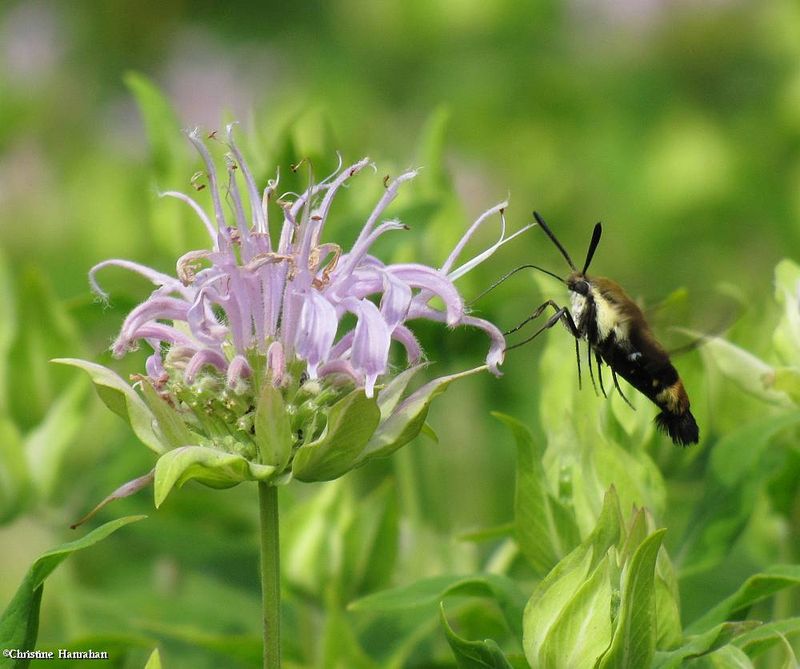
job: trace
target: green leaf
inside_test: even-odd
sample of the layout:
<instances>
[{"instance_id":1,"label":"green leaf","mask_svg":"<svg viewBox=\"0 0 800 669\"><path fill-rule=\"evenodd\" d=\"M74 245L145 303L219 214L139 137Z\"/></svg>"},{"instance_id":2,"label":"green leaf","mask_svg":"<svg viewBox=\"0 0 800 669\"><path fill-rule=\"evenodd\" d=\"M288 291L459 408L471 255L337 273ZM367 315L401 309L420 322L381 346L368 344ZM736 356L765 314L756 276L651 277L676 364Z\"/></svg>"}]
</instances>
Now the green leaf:
<instances>
[{"instance_id":1,"label":"green leaf","mask_svg":"<svg viewBox=\"0 0 800 669\"><path fill-rule=\"evenodd\" d=\"M3 642L4 646L22 650L34 650L38 636L39 619L43 587L33 585L32 579L29 572L24 579L17 591L0 618L0 638ZM4 657L0 659L0 669L25 669L30 665L30 660L14 659Z\"/></svg>"},{"instance_id":2,"label":"green leaf","mask_svg":"<svg viewBox=\"0 0 800 669\"><path fill-rule=\"evenodd\" d=\"M474 542L477 543L487 541L494 541L500 539L504 539L512 537L516 526L512 523L504 523L504 524L468 531L457 536L460 541Z\"/></svg>"},{"instance_id":3,"label":"green leaf","mask_svg":"<svg viewBox=\"0 0 800 669\"><path fill-rule=\"evenodd\" d=\"M679 669L685 666L685 660L702 656L713 652L729 643L738 636L746 633L760 624L754 621L747 621L743 622L725 623L716 626L701 634L686 637L682 645L670 651L657 651L651 669Z\"/></svg>"},{"instance_id":4,"label":"green leaf","mask_svg":"<svg viewBox=\"0 0 800 669\"><path fill-rule=\"evenodd\" d=\"M13 648L23 650L31 650L35 647L38 634L39 611L45 579L70 555L76 551L92 546L127 524L144 519L147 516L132 516L110 521L81 538L45 552L32 564L17 591L0 618L0 636L5 648ZM0 658L0 669L25 669L31 660L15 660L8 658Z\"/></svg>"},{"instance_id":5,"label":"green leaf","mask_svg":"<svg viewBox=\"0 0 800 669\"><path fill-rule=\"evenodd\" d=\"M599 563L592 574L577 590L563 608L554 624L550 627L539 652L539 662L531 664L544 668L559 669L563 667L593 667L598 659L609 646L612 639L612 592L608 555Z\"/></svg>"},{"instance_id":6,"label":"green leaf","mask_svg":"<svg viewBox=\"0 0 800 669\"><path fill-rule=\"evenodd\" d=\"M192 165L189 159L188 143L181 132L181 125L169 101L152 81L140 73L130 72L125 75L125 83L136 99L148 139L155 191L182 190L189 185ZM170 254L182 253L187 248L197 248L191 240L200 239L201 227L195 220L189 220L192 214L184 204L171 198L164 198L151 209L149 219L151 237L159 248Z\"/></svg>"},{"instance_id":7,"label":"green leaf","mask_svg":"<svg viewBox=\"0 0 800 669\"><path fill-rule=\"evenodd\" d=\"M594 529L586 540L587 544L591 546L593 554L592 569L599 562L611 546L617 545L621 541L623 534L623 520L620 508L620 503L616 491L616 487L612 485L606 490L603 500L603 504Z\"/></svg>"},{"instance_id":8,"label":"green leaf","mask_svg":"<svg viewBox=\"0 0 800 669\"><path fill-rule=\"evenodd\" d=\"M727 645L709 654L701 657L691 662L690 669L755 669L754 665L747 655L740 649L732 645Z\"/></svg>"},{"instance_id":9,"label":"green leaf","mask_svg":"<svg viewBox=\"0 0 800 669\"><path fill-rule=\"evenodd\" d=\"M789 399L786 393L775 390L772 386L774 371L772 367L749 352L723 339L715 337L707 340L701 350L704 355L712 360L723 376L731 380L744 391L768 403L780 405L790 405Z\"/></svg>"},{"instance_id":10,"label":"green leaf","mask_svg":"<svg viewBox=\"0 0 800 669\"><path fill-rule=\"evenodd\" d=\"M635 510L620 551L620 564L624 564L628 562L642 543L647 537L649 533L647 520L648 520L647 514L644 509L639 508Z\"/></svg>"},{"instance_id":11,"label":"green leaf","mask_svg":"<svg viewBox=\"0 0 800 669\"><path fill-rule=\"evenodd\" d=\"M21 512L30 497L31 487L30 475L23 442L17 426L10 420L4 417L0 417L0 522L8 521Z\"/></svg>"},{"instance_id":12,"label":"green leaf","mask_svg":"<svg viewBox=\"0 0 800 669\"><path fill-rule=\"evenodd\" d=\"M410 585L391 589L369 595L350 603L348 608L353 611L384 612L388 613L417 608L428 608L433 612L443 598L450 596L490 597L497 602L510 628L521 637L521 625L524 597L516 583L507 577L496 574L485 573L469 576L443 575L420 580Z\"/></svg>"},{"instance_id":13,"label":"green leaf","mask_svg":"<svg viewBox=\"0 0 800 669\"><path fill-rule=\"evenodd\" d=\"M771 416L765 419L752 421L739 430L727 434L716 444L712 453L710 466L716 480L726 487L738 486L745 480L753 477L754 472L759 470L759 462L763 461L766 449L770 441L777 433L800 423L800 412L793 411L779 415Z\"/></svg>"},{"instance_id":14,"label":"green leaf","mask_svg":"<svg viewBox=\"0 0 800 669\"><path fill-rule=\"evenodd\" d=\"M212 448L200 446L186 446L169 451L158 459L155 469L154 496L156 508L160 506L174 487L180 487L190 480L195 480L213 488L226 488L234 486L243 481L268 481L278 473L275 467L250 462L240 455L225 452Z\"/></svg>"},{"instance_id":15,"label":"green leaf","mask_svg":"<svg viewBox=\"0 0 800 669\"><path fill-rule=\"evenodd\" d=\"M187 426L180 414L161 397L149 381L144 380L140 383L145 402L155 417L163 442L173 449L197 443L198 437Z\"/></svg>"},{"instance_id":16,"label":"green leaf","mask_svg":"<svg viewBox=\"0 0 800 669\"><path fill-rule=\"evenodd\" d=\"M523 618L523 646L527 660L534 667L539 662L541 649L550 631L558 620L561 613L589 575L592 561L592 550L589 544L585 542L559 562L535 588L525 608Z\"/></svg>"},{"instance_id":17,"label":"green leaf","mask_svg":"<svg viewBox=\"0 0 800 669\"><path fill-rule=\"evenodd\" d=\"M655 568L659 550L666 530L662 528L648 537L640 544L629 563L623 569L620 611L611 645L599 665L599 669L638 669L642 667L649 667L654 657L657 632L655 582Z\"/></svg>"},{"instance_id":18,"label":"green leaf","mask_svg":"<svg viewBox=\"0 0 800 669\"><path fill-rule=\"evenodd\" d=\"M773 648L786 642L786 638L800 633L800 618L787 618L787 619L761 625L753 621L749 621L753 628L733 638L733 644L745 651L749 657L755 657ZM797 665L796 661L794 665L787 665L794 669Z\"/></svg>"},{"instance_id":19,"label":"green leaf","mask_svg":"<svg viewBox=\"0 0 800 669\"><path fill-rule=\"evenodd\" d=\"M444 604L440 602L440 618L448 642L456 659L457 666L461 669L513 669L511 665L494 640L474 641L466 640L455 633L449 624L445 613Z\"/></svg>"},{"instance_id":20,"label":"green leaf","mask_svg":"<svg viewBox=\"0 0 800 669\"><path fill-rule=\"evenodd\" d=\"M425 194L438 196L450 188L450 177L445 167L444 154L447 130L451 115L446 107L440 106L430 114L422 130L418 146L419 164L424 165L426 169L422 171L418 179Z\"/></svg>"},{"instance_id":21,"label":"green leaf","mask_svg":"<svg viewBox=\"0 0 800 669\"><path fill-rule=\"evenodd\" d=\"M787 395L795 405L800 405L800 369L793 367L778 367L773 370L771 387L777 391L786 393Z\"/></svg>"},{"instance_id":22,"label":"green leaf","mask_svg":"<svg viewBox=\"0 0 800 669\"><path fill-rule=\"evenodd\" d=\"M777 593L787 588L800 585L800 565L774 565L763 572L752 576L735 592L710 610L700 618L687 627L687 633L701 633L735 616L743 616L752 605Z\"/></svg>"},{"instance_id":23,"label":"green leaf","mask_svg":"<svg viewBox=\"0 0 800 669\"><path fill-rule=\"evenodd\" d=\"M159 650L155 649L150 656L144 668L145 669L162 669L161 659Z\"/></svg>"},{"instance_id":24,"label":"green leaf","mask_svg":"<svg viewBox=\"0 0 800 669\"><path fill-rule=\"evenodd\" d=\"M201 649L230 658L234 662L224 663L218 666L238 666L252 667L260 665L263 640L255 634L244 634L216 633L206 627L185 624L172 624L150 619L142 622L142 626L160 638L175 641L193 648Z\"/></svg>"},{"instance_id":25,"label":"green leaf","mask_svg":"<svg viewBox=\"0 0 800 669\"><path fill-rule=\"evenodd\" d=\"M354 390L331 407L326 427L321 436L315 441L301 446L295 454L292 467L294 477L303 481L317 481L330 480L340 477L355 466L380 420L380 411L374 398L368 398L362 390Z\"/></svg>"},{"instance_id":26,"label":"green leaf","mask_svg":"<svg viewBox=\"0 0 800 669\"><path fill-rule=\"evenodd\" d=\"M655 584L657 632L656 648L673 648L679 646L683 640L679 600L676 594L666 580L662 578L657 567ZM665 551L661 551L660 557L665 556Z\"/></svg>"},{"instance_id":27,"label":"green leaf","mask_svg":"<svg viewBox=\"0 0 800 669\"><path fill-rule=\"evenodd\" d=\"M787 638L782 635L777 635L776 644L782 652L779 660L777 657L773 660L776 669L796 669L800 664L794 649Z\"/></svg>"},{"instance_id":28,"label":"green leaf","mask_svg":"<svg viewBox=\"0 0 800 669\"><path fill-rule=\"evenodd\" d=\"M525 654L529 662L535 666L540 660L542 648L553 626L557 624L563 612L570 604L576 593L606 558L609 549L620 541L622 520L615 488L611 486L605 493L603 504L594 529L586 540L558 563L535 588L525 609L523 621ZM601 651L609 645L607 641Z\"/></svg>"},{"instance_id":29,"label":"green leaf","mask_svg":"<svg viewBox=\"0 0 800 669\"><path fill-rule=\"evenodd\" d=\"M384 388L380 390L377 396L377 403L381 413L381 421L386 420L391 414L396 407L410 382L417 373L428 366L426 362L408 368L393 378Z\"/></svg>"},{"instance_id":30,"label":"green leaf","mask_svg":"<svg viewBox=\"0 0 800 669\"><path fill-rule=\"evenodd\" d=\"M724 436L717 444L712 453L709 471L710 475L704 487L702 500L696 505L694 515L682 540L680 551L676 557L682 576L712 568L727 556L731 544L744 528L751 516L753 504L763 484L764 479L775 465L765 456L770 442L778 432L800 423L800 412L790 412L747 423L741 428Z\"/></svg>"},{"instance_id":31,"label":"green leaf","mask_svg":"<svg viewBox=\"0 0 800 669\"><path fill-rule=\"evenodd\" d=\"M635 506L645 506L659 516L663 513L666 496L665 484L661 473L648 454L642 450L628 451L619 444L609 440L603 440L590 449L587 455L594 472L590 469L583 474L590 480L597 479L603 491L613 484L620 499L620 506L626 510ZM596 508L596 502L592 505Z\"/></svg>"},{"instance_id":32,"label":"green leaf","mask_svg":"<svg viewBox=\"0 0 800 669\"><path fill-rule=\"evenodd\" d=\"M314 166L324 165L323 161L330 161L340 144L336 137L336 133L328 112L324 106L306 106L291 125L290 131L296 150L296 156L293 160L297 162L301 157L309 160ZM302 174L302 169L296 171Z\"/></svg>"},{"instance_id":33,"label":"green leaf","mask_svg":"<svg viewBox=\"0 0 800 669\"><path fill-rule=\"evenodd\" d=\"M783 307L783 317L774 332L773 337L774 348L782 361L785 365L800 366L800 312L797 307L797 286L800 279L800 266L787 258L778 263L775 269L775 297L778 304Z\"/></svg>"},{"instance_id":34,"label":"green leaf","mask_svg":"<svg viewBox=\"0 0 800 669\"><path fill-rule=\"evenodd\" d=\"M732 642L747 653L751 657L755 657L779 644L789 636L793 636L800 633L800 616L764 624L760 624L755 621L747 621L750 625L750 629L747 629L733 638Z\"/></svg>"},{"instance_id":35,"label":"green leaf","mask_svg":"<svg viewBox=\"0 0 800 669\"><path fill-rule=\"evenodd\" d=\"M52 359L56 363L73 366L83 370L89 375L102 401L115 413L123 418L132 428L139 440L156 453L164 453L167 449L156 434L153 427L155 417L144 402L129 384L114 372L100 365L83 360L68 358Z\"/></svg>"},{"instance_id":36,"label":"green leaf","mask_svg":"<svg viewBox=\"0 0 800 669\"><path fill-rule=\"evenodd\" d=\"M500 413L492 413L512 431L517 447L517 461L514 515L515 535L521 551L539 576L546 574L558 560L575 547L580 538L573 514L549 493L542 461L545 448L536 444L527 427L515 419Z\"/></svg>"},{"instance_id":37,"label":"green leaf","mask_svg":"<svg viewBox=\"0 0 800 669\"><path fill-rule=\"evenodd\" d=\"M84 524L98 513L102 509L113 501L127 497L134 494L143 488L149 485L153 482L155 470L154 469L145 474L129 481L120 486L107 496L84 516L74 523L69 526L72 530Z\"/></svg>"},{"instance_id":38,"label":"green leaf","mask_svg":"<svg viewBox=\"0 0 800 669\"><path fill-rule=\"evenodd\" d=\"M324 626L322 637L322 662L320 666L327 667L338 667L350 669L380 669L380 665L376 664L365 652L360 645L353 626L342 611L341 604L335 592L335 588L330 587L326 594Z\"/></svg>"},{"instance_id":39,"label":"green leaf","mask_svg":"<svg viewBox=\"0 0 800 669\"><path fill-rule=\"evenodd\" d=\"M355 514L349 514L353 520L345 535L345 544L346 554L343 561L344 568L349 571L348 577L352 584L350 589L352 593L373 592L386 586L391 578L397 560L399 537L399 515L395 488L389 480L365 497L354 502Z\"/></svg>"},{"instance_id":40,"label":"green leaf","mask_svg":"<svg viewBox=\"0 0 800 669\"><path fill-rule=\"evenodd\" d=\"M439 439L438 435L429 423L425 422L420 430L420 434L421 434L437 444L439 443Z\"/></svg>"},{"instance_id":41,"label":"green leaf","mask_svg":"<svg viewBox=\"0 0 800 669\"><path fill-rule=\"evenodd\" d=\"M75 380L50 408L41 424L25 438L25 451L31 479L40 495L46 499L51 495L58 480L64 455L72 444L83 422L81 406L86 395L87 387L85 380L81 378Z\"/></svg>"},{"instance_id":42,"label":"green leaf","mask_svg":"<svg viewBox=\"0 0 800 669\"><path fill-rule=\"evenodd\" d=\"M294 589L317 597L331 580L338 580L339 575L336 570L341 565L341 529L337 521L341 513L342 499L347 489L340 480L316 488L314 493L286 508L281 518L281 543L282 555L281 568L285 582Z\"/></svg>"},{"instance_id":43,"label":"green leaf","mask_svg":"<svg viewBox=\"0 0 800 669\"><path fill-rule=\"evenodd\" d=\"M387 420L382 421L359 458L359 464L375 457L386 457L415 438L424 425L428 410L433 399L445 391L453 381L487 369L483 367L479 367L464 372L438 378L421 387L398 405Z\"/></svg>"},{"instance_id":44,"label":"green leaf","mask_svg":"<svg viewBox=\"0 0 800 669\"><path fill-rule=\"evenodd\" d=\"M26 431L41 421L71 375L67 370L49 367L48 359L62 355L66 351L82 352L83 346L78 326L56 293L51 278L42 268L34 266L23 269L15 268L15 278L19 285L19 323L25 323L24 332L19 331L7 360L8 381L13 380L13 391L7 397L10 408L21 430Z\"/></svg>"},{"instance_id":45,"label":"green leaf","mask_svg":"<svg viewBox=\"0 0 800 669\"><path fill-rule=\"evenodd\" d=\"M255 413L255 441L259 449L262 464L274 466L281 471L288 462L291 455L292 441L290 420L280 391L273 386L269 381L265 381L262 385Z\"/></svg>"},{"instance_id":46,"label":"green leaf","mask_svg":"<svg viewBox=\"0 0 800 669\"><path fill-rule=\"evenodd\" d=\"M16 297L8 261L5 254L0 248L0 295L4 296L3 317L0 321L0 412L6 413L9 409L9 400L8 393L10 350L18 331L18 321Z\"/></svg>"},{"instance_id":47,"label":"green leaf","mask_svg":"<svg viewBox=\"0 0 800 669\"><path fill-rule=\"evenodd\" d=\"M159 181L167 181L172 178L177 170L176 158L181 155L181 125L167 98L163 95L158 87L147 77L137 72L129 72L124 77L124 82L135 97L142 115L150 146L154 174Z\"/></svg>"}]
</instances>

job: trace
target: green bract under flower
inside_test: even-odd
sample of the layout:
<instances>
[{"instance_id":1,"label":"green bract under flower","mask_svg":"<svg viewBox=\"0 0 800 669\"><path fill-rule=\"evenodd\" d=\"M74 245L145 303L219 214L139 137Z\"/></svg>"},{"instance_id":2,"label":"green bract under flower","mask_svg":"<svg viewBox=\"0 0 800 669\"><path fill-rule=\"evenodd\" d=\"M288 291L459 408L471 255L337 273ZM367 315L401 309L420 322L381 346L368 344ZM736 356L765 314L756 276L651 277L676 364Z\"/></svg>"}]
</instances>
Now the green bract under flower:
<instances>
[{"instance_id":1,"label":"green bract under flower","mask_svg":"<svg viewBox=\"0 0 800 669\"><path fill-rule=\"evenodd\" d=\"M177 261L177 278L120 258L99 263L89 274L93 289L106 299L94 276L103 267L118 266L143 275L156 285L154 292L128 315L111 350L119 357L143 343L152 349L144 374L135 376L133 388L108 369L84 361L62 360L89 372L107 404L130 422L138 437L161 455L155 469L156 503L160 503L172 487L193 478L214 487L228 487L246 479L283 483L293 477L307 482L334 479L374 457L386 456L415 437L422 430L430 402L457 377L487 369L496 373L506 347L502 334L491 322L469 315L453 282L518 234L506 236L503 202L488 210L474 222L439 269L416 263L388 264L369 253L374 241L385 233L408 229L397 220L380 220L402 184L413 179L417 171L406 172L387 185L349 252L322 237L336 192L370 163L366 158L295 195L287 194L276 200L283 212L279 235L272 236L267 207L277 189L277 178L260 194L250 171L227 128L227 188L221 193L215 164L196 130L188 135L204 160L214 215L210 218L198 203L182 193L165 193L191 205L211 236L211 249L190 251ZM423 353L408 323L418 318L453 326L464 325L484 330L491 341L484 365L457 375L440 377L409 394L406 389L413 376L424 366ZM457 267L456 262L474 233L495 214L499 215L500 239L481 253ZM393 343L406 353L406 369L389 368L389 351ZM222 204L224 195L231 205L230 223Z\"/></svg>"}]
</instances>

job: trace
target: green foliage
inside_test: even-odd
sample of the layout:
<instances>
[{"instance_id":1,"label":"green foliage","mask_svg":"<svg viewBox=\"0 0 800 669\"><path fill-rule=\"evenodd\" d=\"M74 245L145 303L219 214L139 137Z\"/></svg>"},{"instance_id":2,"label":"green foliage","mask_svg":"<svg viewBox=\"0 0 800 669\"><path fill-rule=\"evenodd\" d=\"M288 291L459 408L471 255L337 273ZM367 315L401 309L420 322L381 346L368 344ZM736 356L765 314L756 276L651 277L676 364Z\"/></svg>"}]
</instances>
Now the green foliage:
<instances>
[{"instance_id":1,"label":"green foliage","mask_svg":"<svg viewBox=\"0 0 800 669\"><path fill-rule=\"evenodd\" d=\"M6 648L26 651L35 649L39 630L39 613L45 580L65 559L75 552L94 545L127 524L141 520L146 516L131 516L106 523L83 537L50 550L43 554L32 564L15 594L0 617L0 636ZM24 669L30 664L30 659L14 659L4 655L0 660L0 667Z\"/></svg>"},{"instance_id":2,"label":"green foliage","mask_svg":"<svg viewBox=\"0 0 800 669\"><path fill-rule=\"evenodd\" d=\"M655 570L657 556L665 530L660 530L645 539L639 544L622 575L620 610L616 628L609 649L603 656L600 667L621 667L630 668L650 665L655 652L658 630L661 624L657 614L655 586L656 575Z\"/></svg>"},{"instance_id":3,"label":"green foliage","mask_svg":"<svg viewBox=\"0 0 800 669\"><path fill-rule=\"evenodd\" d=\"M5 520L13 517L23 509L29 495L31 486L30 473L26 461L23 441L15 424L6 417L0 423L0 461L2 465L0 472L0 500L2 512L1 518Z\"/></svg>"},{"instance_id":4,"label":"green foliage","mask_svg":"<svg viewBox=\"0 0 800 669\"><path fill-rule=\"evenodd\" d=\"M254 422L255 440L259 450L261 462L281 470L286 466L291 455L292 438L290 420L285 410L285 406L281 393L270 383L262 384L256 408Z\"/></svg>"},{"instance_id":5,"label":"green foliage","mask_svg":"<svg viewBox=\"0 0 800 669\"><path fill-rule=\"evenodd\" d=\"M512 665L495 642L490 639L483 641L469 641L457 635L450 626L447 620L443 603L440 607L441 611L441 620L447 639L456 659L459 669L513 669Z\"/></svg>"},{"instance_id":6,"label":"green foliage","mask_svg":"<svg viewBox=\"0 0 800 669\"><path fill-rule=\"evenodd\" d=\"M185 162L178 159L184 152L184 147L180 133L180 124L172 105L157 86L145 76L136 72L130 72L125 75L124 82L135 97L138 108L142 116L149 141L153 175L157 181L185 181Z\"/></svg>"},{"instance_id":7,"label":"green foliage","mask_svg":"<svg viewBox=\"0 0 800 669\"><path fill-rule=\"evenodd\" d=\"M158 649L155 649L148 659L147 663L143 669L162 669L161 657Z\"/></svg>"},{"instance_id":8,"label":"green foliage","mask_svg":"<svg viewBox=\"0 0 800 669\"><path fill-rule=\"evenodd\" d=\"M49 354L70 349L81 350L76 324L64 306L56 300L45 274L31 269L14 282L2 257L0 257L0 285L8 304L8 312L0 327L0 432L2 436L0 448L0 520L8 522L43 501L48 502L59 494L64 470L69 471L75 460L69 457L69 450L85 426L86 416L82 408L86 398L87 387L83 381L73 379L68 384L55 367L44 364ZM23 332L17 328L17 301L25 305L25 322L33 324Z\"/></svg>"},{"instance_id":9,"label":"green foliage","mask_svg":"<svg viewBox=\"0 0 800 669\"><path fill-rule=\"evenodd\" d=\"M329 485L318 494L287 510L283 543L285 577L289 585L307 597L321 597L327 588L339 593L345 601L389 584L396 563L398 551L398 512L395 488L387 481L362 500L356 499L351 489L338 483Z\"/></svg>"},{"instance_id":10,"label":"green foliage","mask_svg":"<svg viewBox=\"0 0 800 669\"><path fill-rule=\"evenodd\" d=\"M537 447L537 443L523 424L508 416L495 413L496 417L510 427L517 445L516 489L514 516L514 526L515 536L521 550L537 574L544 575L577 543L578 533L573 513L549 491L542 463L543 450Z\"/></svg>"},{"instance_id":11,"label":"green foliage","mask_svg":"<svg viewBox=\"0 0 800 669\"><path fill-rule=\"evenodd\" d=\"M682 573L704 572L718 565L726 557L730 544L740 535L750 518L752 508L767 478L774 471L774 463L765 452L779 432L800 422L800 414L793 412L754 421L737 430L730 432L717 442L711 458L701 499L695 508L689 529L681 545L680 560Z\"/></svg>"},{"instance_id":12,"label":"green foliage","mask_svg":"<svg viewBox=\"0 0 800 669\"><path fill-rule=\"evenodd\" d=\"M358 461L380 421L380 412L375 399L367 397L361 389L352 392L332 406L328 415L325 429L320 437L315 441L303 444L298 450L292 463L292 472L294 477L303 481L323 481L338 478L351 469Z\"/></svg>"},{"instance_id":13,"label":"green foliage","mask_svg":"<svg viewBox=\"0 0 800 669\"><path fill-rule=\"evenodd\" d=\"M128 422L134 432L141 442L157 453L164 453L168 447L154 431L154 426L156 419L151 410L139 396L132 387L114 372L100 365L88 361L64 358L66 359L54 359L53 362L77 367L85 371L90 376L100 398L108 408Z\"/></svg>"},{"instance_id":14,"label":"green foliage","mask_svg":"<svg viewBox=\"0 0 800 669\"><path fill-rule=\"evenodd\" d=\"M7 303L4 318L0 320L0 408L4 413L8 411L10 399L8 395L8 379L9 356L13 342L17 334L18 323L17 306L12 296L14 291L9 264L4 253L0 253L0 295L6 296Z\"/></svg>"},{"instance_id":15,"label":"green foliage","mask_svg":"<svg viewBox=\"0 0 800 669\"><path fill-rule=\"evenodd\" d=\"M154 485L155 503L156 507L160 506L174 487L181 487L189 480L196 480L212 488L226 488L234 486L243 481L269 481L278 473L275 467L251 462L240 455L202 446L184 446L167 452L156 462Z\"/></svg>"},{"instance_id":16,"label":"green foliage","mask_svg":"<svg viewBox=\"0 0 800 669\"><path fill-rule=\"evenodd\" d=\"M786 588L800 585L800 567L793 565L774 565L766 572L752 576L733 594L722 601L686 629L691 632L702 632L717 624L745 613L757 602L769 597Z\"/></svg>"},{"instance_id":17,"label":"green foliage","mask_svg":"<svg viewBox=\"0 0 800 669\"><path fill-rule=\"evenodd\" d=\"M390 590L382 591L353 602L349 607L355 611L394 611L406 609L428 609L434 612L440 601L448 596L490 597L495 600L503 613L508 625L518 636L521 631L522 607L524 600L518 587L506 577L494 574L482 574L468 577L458 576L439 576L419 581L409 586L403 586Z\"/></svg>"},{"instance_id":18,"label":"green foliage","mask_svg":"<svg viewBox=\"0 0 800 669\"><path fill-rule=\"evenodd\" d=\"M649 664L655 649L658 627L655 587L655 565L663 531L646 535L644 513L638 512L626 533L620 522L619 501L612 488L607 495L597 525L591 535L553 569L534 590L525 612L525 653L531 665L548 667L575 666L641 667Z\"/></svg>"},{"instance_id":19,"label":"green foliage","mask_svg":"<svg viewBox=\"0 0 800 669\"><path fill-rule=\"evenodd\" d=\"M199 436L195 434L189 429L177 410L158 394L150 381L144 380L141 384L142 393L145 402L152 413L154 423L157 427L161 443L165 445L167 449L176 449L194 444L199 441Z\"/></svg>"},{"instance_id":20,"label":"green foliage","mask_svg":"<svg viewBox=\"0 0 800 669\"><path fill-rule=\"evenodd\" d=\"M377 403L382 418L386 417L374 433L358 458L358 463L364 463L370 459L388 456L409 442L423 430L430 405L435 398L445 392L452 382L458 379L468 377L484 369L474 368L465 372L440 377L426 384L399 402L400 396L407 386L412 376L416 374L421 366L411 368L400 374L388 384L386 388L378 394Z\"/></svg>"},{"instance_id":21,"label":"green foliage","mask_svg":"<svg viewBox=\"0 0 800 669\"><path fill-rule=\"evenodd\" d=\"M156 192L185 187L191 170L180 129L180 123L171 104L156 85L140 73L128 72L124 77L125 83L135 97L143 122L149 143L153 188ZM151 235L158 246L166 252L179 253L185 252L188 236L185 231L188 224L185 208L175 201L162 201L152 209L149 219Z\"/></svg>"}]
</instances>

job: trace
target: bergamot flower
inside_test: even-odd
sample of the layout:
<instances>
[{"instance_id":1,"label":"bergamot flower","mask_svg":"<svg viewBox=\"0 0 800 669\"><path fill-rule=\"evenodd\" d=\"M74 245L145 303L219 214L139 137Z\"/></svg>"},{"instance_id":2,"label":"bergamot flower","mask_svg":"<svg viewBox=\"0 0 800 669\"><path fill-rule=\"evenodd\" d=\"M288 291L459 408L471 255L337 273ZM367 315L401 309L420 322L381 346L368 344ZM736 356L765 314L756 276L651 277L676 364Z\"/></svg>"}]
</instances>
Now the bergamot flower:
<instances>
[{"instance_id":1,"label":"bergamot flower","mask_svg":"<svg viewBox=\"0 0 800 669\"><path fill-rule=\"evenodd\" d=\"M213 209L210 215L192 198L180 192L163 192L190 205L209 234L209 248L187 252L178 261L174 277L128 260L112 259L97 264L88 275L93 290L104 299L109 298L97 282L98 271L114 265L139 273L157 286L151 295L129 313L111 349L117 358L145 344L152 352L132 387L111 371L86 361L63 360L88 371L108 405L130 422L140 439L161 455L155 469L157 505L173 486L194 478L214 487L226 487L247 479L277 483L293 478L308 481L333 479L375 457L386 456L415 437L424 424L430 402L456 378L486 369L496 374L506 345L501 331L490 322L469 314L454 282L521 232L506 234L505 201L487 210L472 224L439 268L417 263L385 263L370 252L380 236L408 230L400 220L382 218L401 187L416 176L417 170L409 170L388 183L349 250L330 240L326 228L336 196L347 182L372 165L366 157L300 192L278 196L278 176L261 191L227 127L224 186L213 158L197 129L187 136L202 157ZM449 329L464 325L482 330L489 337L485 364L464 372L435 379L408 394L409 381L426 363L411 324L420 318L442 323ZM494 244L459 266L458 261L476 231L493 218L500 221L500 235ZM404 351L405 365L397 369L388 363L392 345ZM270 201L278 202L283 215L278 230L269 220Z\"/></svg>"}]
</instances>

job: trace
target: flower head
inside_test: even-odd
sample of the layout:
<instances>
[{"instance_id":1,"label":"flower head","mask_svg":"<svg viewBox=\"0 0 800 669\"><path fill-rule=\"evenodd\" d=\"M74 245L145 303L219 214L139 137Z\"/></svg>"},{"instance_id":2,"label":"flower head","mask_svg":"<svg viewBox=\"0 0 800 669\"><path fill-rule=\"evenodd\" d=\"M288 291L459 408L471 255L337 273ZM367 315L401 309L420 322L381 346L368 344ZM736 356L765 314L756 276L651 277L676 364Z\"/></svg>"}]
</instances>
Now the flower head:
<instances>
[{"instance_id":1,"label":"flower head","mask_svg":"<svg viewBox=\"0 0 800 669\"><path fill-rule=\"evenodd\" d=\"M98 270L117 265L141 274L158 286L146 300L129 313L111 349L118 358L145 342L152 350L142 382L153 389L189 428L182 438L279 468L287 467L298 449L330 435L334 406L355 391L381 411L365 444L398 412L407 410L413 395L398 403L407 382L389 398L375 395L380 384L391 386L397 376L388 368L391 345L401 347L410 369L417 369L424 355L410 325L416 318L479 328L490 337L485 367L497 374L505 346L502 334L491 322L469 315L454 282L516 235L506 235L503 201L476 219L439 269L416 263L387 264L370 252L378 237L409 229L399 221L382 217L402 185L416 177L416 170L407 171L388 183L349 250L326 238L326 229L337 192L371 163L366 157L297 193L276 197L279 178L270 181L262 193L227 127L224 186L212 156L196 129L187 135L203 159L214 212L209 216L195 200L180 192L163 192L190 205L210 235L209 249L189 251L178 260L175 278L128 260L112 259L96 265L90 272L90 284L101 297L106 298L96 279ZM277 393L288 418L293 443L280 463L266 462L258 436L259 408L264 392ZM456 264L466 245L478 229L497 214L502 228L497 243L461 265ZM270 201L279 203L283 218L273 230L269 217ZM423 426L421 420L415 431L399 430L406 442ZM415 420L426 410L428 400L416 406Z\"/></svg>"}]
</instances>

